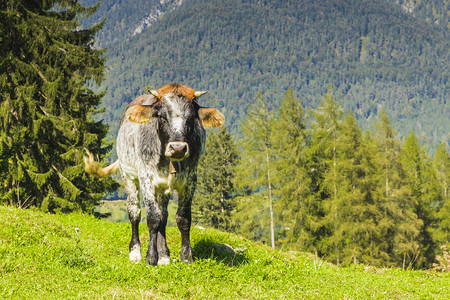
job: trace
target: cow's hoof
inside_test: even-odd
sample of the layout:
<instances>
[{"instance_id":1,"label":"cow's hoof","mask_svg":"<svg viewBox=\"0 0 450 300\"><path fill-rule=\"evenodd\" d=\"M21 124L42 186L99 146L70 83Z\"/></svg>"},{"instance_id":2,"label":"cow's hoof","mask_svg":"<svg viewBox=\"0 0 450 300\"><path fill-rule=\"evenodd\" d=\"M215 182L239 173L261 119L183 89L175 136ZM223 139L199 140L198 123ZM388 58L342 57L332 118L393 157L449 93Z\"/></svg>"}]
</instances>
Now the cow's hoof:
<instances>
[{"instance_id":1,"label":"cow's hoof","mask_svg":"<svg viewBox=\"0 0 450 300\"><path fill-rule=\"evenodd\" d=\"M189 244L189 246L182 246L180 256L181 261L185 262L186 263L192 263L194 259L192 251L192 249Z\"/></svg>"},{"instance_id":2,"label":"cow's hoof","mask_svg":"<svg viewBox=\"0 0 450 300\"><path fill-rule=\"evenodd\" d=\"M189 255L181 255L180 259L185 263L193 263L193 257L192 253L187 254Z\"/></svg>"},{"instance_id":3,"label":"cow's hoof","mask_svg":"<svg viewBox=\"0 0 450 300\"><path fill-rule=\"evenodd\" d=\"M140 262L142 260L142 256L140 250L140 248L136 248L129 252L129 260L138 263L136 262Z\"/></svg>"},{"instance_id":4,"label":"cow's hoof","mask_svg":"<svg viewBox=\"0 0 450 300\"><path fill-rule=\"evenodd\" d=\"M158 259L158 265L168 265L170 262L170 258L168 257L162 257Z\"/></svg>"}]
</instances>

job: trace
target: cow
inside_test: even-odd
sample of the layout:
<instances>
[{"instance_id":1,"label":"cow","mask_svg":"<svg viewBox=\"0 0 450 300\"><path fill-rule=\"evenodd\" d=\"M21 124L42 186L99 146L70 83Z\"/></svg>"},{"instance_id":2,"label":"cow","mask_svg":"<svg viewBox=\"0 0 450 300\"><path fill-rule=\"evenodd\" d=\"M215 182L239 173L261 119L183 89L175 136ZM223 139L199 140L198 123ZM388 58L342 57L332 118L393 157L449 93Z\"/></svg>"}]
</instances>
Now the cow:
<instances>
[{"instance_id":1,"label":"cow","mask_svg":"<svg viewBox=\"0 0 450 300\"><path fill-rule=\"evenodd\" d=\"M178 83L171 83L159 89L138 97L129 104L121 120L116 143L118 160L106 168L100 167L89 150L84 158L86 172L99 177L107 176L119 169L127 195L127 208L132 230L129 246L129 260L137 262L142 260L139 233L139 224L141 217L140 197L145 205L149 235L149 243L145 261L152 265L164 265L170 263L170 254L166 241L167 207L171 195L175 189L178 195L178 206L176 216L176 222L181 234L181 260L190 263L194 261L190 239L191 215L191 204L197 181L197 166L205 144L205 128L218 127L224 124L224 116L215 108L200 107L196 99L207 92L194 90Z\"/></svg>"}]
</instances>

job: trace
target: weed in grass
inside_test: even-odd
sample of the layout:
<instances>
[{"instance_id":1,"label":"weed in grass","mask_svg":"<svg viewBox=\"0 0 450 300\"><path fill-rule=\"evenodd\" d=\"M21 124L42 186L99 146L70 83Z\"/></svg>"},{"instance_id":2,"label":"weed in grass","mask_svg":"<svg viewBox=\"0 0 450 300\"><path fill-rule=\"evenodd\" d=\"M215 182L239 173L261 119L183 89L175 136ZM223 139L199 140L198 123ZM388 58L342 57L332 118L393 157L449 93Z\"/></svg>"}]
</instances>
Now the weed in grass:
<instances>
[{"instance_id":1,"label":"weed in grass","mask_svg":"<svg viewBox=\"0 0 450 300\"><path fill-rule=\"evenodd\" d=\"M59 251L59 255L58 260L62 263L70 267L74 268L78 268L83 270L87 268L95 265L95 262L91 255L86 250L83 246L81 242L80 231L76 226L75 231L73 238L75 242L75 247L69 246L60 246Z\"/></svg>"}]
</instances>

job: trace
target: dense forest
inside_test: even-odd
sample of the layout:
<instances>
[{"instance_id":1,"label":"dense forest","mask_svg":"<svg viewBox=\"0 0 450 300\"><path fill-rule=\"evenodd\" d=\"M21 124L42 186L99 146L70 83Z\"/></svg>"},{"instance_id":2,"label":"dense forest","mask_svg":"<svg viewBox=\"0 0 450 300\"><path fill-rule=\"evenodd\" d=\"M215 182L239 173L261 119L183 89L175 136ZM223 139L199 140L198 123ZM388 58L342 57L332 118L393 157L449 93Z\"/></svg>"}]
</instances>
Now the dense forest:
<instances>
[{"instance_id":1,"label":"dense forest","mask_svg":"<svg viewBox=\"0 0 450 300\"><path fill-rule=\"evenodd\" d=\"M374 123L374 130L362 132L352 112L346 111L335 100L331 89L320 99L320 103L315 109L304 112L302 103L291 89L286 92L278 109L271 108L270 101L259 94L249 109L248 116L241 124L242 138L234 141L225 128L208 135L207 151L199 167L199 185L194 201L194 221L201 225L238 233L248 238L286 249L311 252L336 264L360 263L379 266L396 266L405 268L431 268L440 247L450 241L450 204L448 190L450 159L446 144L440 143L432 160L412 130L404 141L400 141L385 110L381 110Z\"/></svg>"},{"instance_id":2,"label":"dense forest","mask_svg":"<svg viewBox=\"0 0 450 300\"><path fill-rule=\"evenodd\" d=\"M127 103L143 92L146 86L160 87L171 81L182 82L193 87L210 90L210 96L203 101L223 108L231 133L240 133L238 124L246 115L247 108L259 91L267 98L279 99L278 95L290 87L299 93L306 107L316 107L319 103L317 99L326 91L326 86L331 83L344 108L353 111L362 129L372 128L375 117L383 107L401 136L407 136L412 129L431 151L441 142L448 141L449 126L448 117L448 73L449 51L447 20L447 4L443 1L324 0L298 1L277 0L257 1L231 0L219 1L188 0L154 2L137 1L135 5L127 5L127 1L105 1L91 20L107 18L103 29L98 35L98 44L107 48L108 73L102 88L108 88L103 102L106 112L103 117L110 124L113 135L117 127L118 121ZM169 11L160 15L154 23L139 34L132 34L141 21L157 9Z\"/></svg>"}]
</instances>

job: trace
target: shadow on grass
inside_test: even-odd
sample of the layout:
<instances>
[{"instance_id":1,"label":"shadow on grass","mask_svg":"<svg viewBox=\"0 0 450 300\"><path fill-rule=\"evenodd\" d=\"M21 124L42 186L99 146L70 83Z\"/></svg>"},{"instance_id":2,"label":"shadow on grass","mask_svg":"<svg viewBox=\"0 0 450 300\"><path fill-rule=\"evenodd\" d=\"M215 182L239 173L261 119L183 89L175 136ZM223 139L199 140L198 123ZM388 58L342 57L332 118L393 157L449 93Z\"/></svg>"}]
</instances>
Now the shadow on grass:
<instances>
[{"instance_id":1,"label":"shadow on grass","mask_svg":"<svg viewBox=\"0 0 450 300\"><path fill-rule=\"evenodd\" d=\"M99 219L103 219L111 217L112 213L110 212L102 213L100 212L96 211L93 213L94 217L95 217Z\"/></svg>"},{"instance_id":2,"label":"shadow on grass","mask_svg":"<svg viewBox=\"0 0 450 300\"><path fill-rule=\"evenodd\" d=\"M193 244L193 252L195 259L213 259L226 265L231 266L238 266L242 264L248 263L248 259L246 257L243 253L246 249L234 249L230 246L226 244L221 244L213 242L211 239L202 239Z\"/></svg>"}]
</instances>

